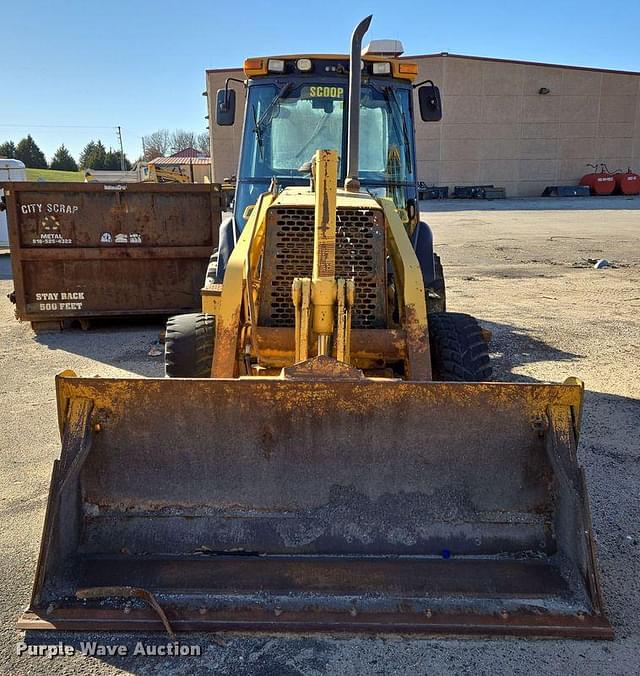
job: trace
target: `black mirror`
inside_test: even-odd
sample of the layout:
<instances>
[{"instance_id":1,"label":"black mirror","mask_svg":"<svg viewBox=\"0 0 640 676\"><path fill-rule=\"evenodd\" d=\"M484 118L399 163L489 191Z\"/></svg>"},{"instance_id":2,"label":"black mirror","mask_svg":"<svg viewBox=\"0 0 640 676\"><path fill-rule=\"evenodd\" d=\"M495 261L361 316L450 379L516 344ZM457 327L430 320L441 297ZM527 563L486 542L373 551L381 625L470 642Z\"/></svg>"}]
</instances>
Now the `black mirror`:
<instances>
[{"instance_id":1,"label":"black mirror","mask_svg":"<svg viewBox=\"0 0 640 676\"><path fill-rule=\"evenodd\" d=\"M220 126L230 126L234 124L235 118L236 93L233 89L225 88L217 91L216 100L216 123Z\"/></svg>"},{"instance_id":2,"label":"black mirror","mask_svg":"<svg viewBox=\"0 0 640 676\"><path fill-rule=\"evenodd\" d=\"M440 92L438 87L432 83L427 85L421 86L418 90L419 105L421 118L424 121L440 121L442 118L442 105Z\"/></svg>"}]
</instances>

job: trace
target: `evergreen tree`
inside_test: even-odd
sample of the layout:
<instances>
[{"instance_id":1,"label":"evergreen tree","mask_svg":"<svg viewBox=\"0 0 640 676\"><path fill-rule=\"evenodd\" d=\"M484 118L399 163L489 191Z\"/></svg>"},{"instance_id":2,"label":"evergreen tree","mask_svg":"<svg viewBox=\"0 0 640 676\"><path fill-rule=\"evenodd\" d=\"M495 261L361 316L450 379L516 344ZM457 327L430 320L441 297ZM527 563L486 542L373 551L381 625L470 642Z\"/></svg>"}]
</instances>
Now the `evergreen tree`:
<instances>
[{"instance_id":1,"label":"evergreen tree","mask_svg":"<svg viewBox=\"0 0 640 676\"><path fill-rule=\"evenodd\" d=\"M81 169L87 169L104 170L106 167L106 149L100 140L96 142L91 141L84 147L80 155L79 162Z\"/></svg>"},{"instance_id":2,"label":"evergreen tree","mask_svg":"<svg viewBox=\"0 0 640 676\"><path fill-rule=\"evenodd\" d=\"M52 169L64 171L78 171L77 163L63 144L56 151L51 161L50 168Z\"/></svg>"},{"instance_id":3,"label":"evergreen tree","mask_svg":"<svg viewBox=\"0 0 640 676\"><path fill-rule=\"evenodd\" d=\"M30 134L16 145L15 158L23 162L27 168L32 168L45 169L48 167L45 156L35 142Z\"/></svg>"},{"instance_id":4,"label":"evergreen tree","mask_svg":"<svg viewBox=\"0 0 640 676\"><path fill-rule=\"evenodd\" d=\"M113 171L116 171L120 169L120 159L119 154L114 151L110 148L106 153L105 162L105 169Z\"/></svg>"},{"instance_id":5,"label":"evergreen tree","mask_svg":"<svg viewBox=\"0 0 640 676\"><path fill-rule=\"evenodd\" d=\"M106 153L105 166L106 169L116 171L121 169L121 165L120 152L114 150L110 148L108 152ZM131 169L131 164L127 158L125 153L124 160L124 169L127 171Z\"/></svg>"},{"instance_id":6,"label":"evergreen tree","mask_svg":"<svg viewBox=\"0 0 640 676\"><path fill-rule=\"evenodd\" d=\"M15 159L16 155L16 147L12 140L7 142L0 144L0 157L10 159Z\"/></svg>"},{"instance_id":7,"label":"evergreen tree","mask_svg":"<svg viewBox=\"0 0 640 676\"><path fill-rule=\"evenodd\" d=\"M94 141L89 141L84 147L81 152L79 158L79 166L82 170L88 168L88 159L94 155L96 145Z\"/></svg>"}]
</instances>

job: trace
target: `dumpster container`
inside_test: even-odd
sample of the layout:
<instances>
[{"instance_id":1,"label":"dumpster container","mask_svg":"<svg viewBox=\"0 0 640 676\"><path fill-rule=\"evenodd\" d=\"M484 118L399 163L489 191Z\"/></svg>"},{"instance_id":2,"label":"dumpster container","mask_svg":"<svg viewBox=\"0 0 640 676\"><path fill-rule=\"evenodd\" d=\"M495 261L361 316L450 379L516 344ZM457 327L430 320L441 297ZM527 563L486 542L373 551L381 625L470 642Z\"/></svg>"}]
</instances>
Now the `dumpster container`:
<instances>
[{"instance_id":1,"label":"dumpster container","mask_svg":"<svg viewBox=\"0 0 640 676\"><path fill-rule=\"evenodd\" d=\"M15 182L4 184L17 318L31 322L34 330L65 326L75 321L83 322L96 317L157 314L167 315L200 309L200 292L209 259L217 244L221 213L221 190L218 184L116 184Z\"/></svg>"}]
</instances>

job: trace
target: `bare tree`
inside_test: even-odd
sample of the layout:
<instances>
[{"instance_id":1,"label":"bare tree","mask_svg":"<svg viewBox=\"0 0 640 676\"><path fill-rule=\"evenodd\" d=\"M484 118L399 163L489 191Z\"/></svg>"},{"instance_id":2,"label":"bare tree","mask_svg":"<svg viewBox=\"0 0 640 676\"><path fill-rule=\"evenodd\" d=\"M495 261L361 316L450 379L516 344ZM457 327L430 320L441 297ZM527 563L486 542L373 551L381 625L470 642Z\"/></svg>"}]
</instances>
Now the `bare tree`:
<instances>
[{"instance_id":1,"label":"bare tree","mask_svg":"<svg viewBox=\"0 0 640 676\"><path fill-rule=\"evenodd\" d=\"M148 161L159 157L166 156L172 147L172 136L167 129L160 129L146 136L143 136L143 160Z\"/></svg>"},{"instance_id":2,"label":"bare tree","mask_svg":"<svg viewBox=\"0 0 640 676\"><path fill-rule=\"evenodd\" d=\"M208 155L210 154L209 143L209 137L207 132L197 133L181 129L177 129L171 132L166 129L161 129L143 137L143 153L142 160L149 161L157 157L166 156L190 148L194 148Z\"/></svg>"},{"instance_id":3,"label":"bare tree","mask_svg":"<svg viewBox=\"0 0 640 676\"><path fill-rule=\"evenodd\" d=\"M196 148L200 151L204 153L208 156L210 156L210 144L209 133L205 131L197 134L196 139Z\"/></svg>"},{"instance_id":4,"label":"bare tree","mask_svg":"<svg viewBox=\"0 0 640 676\"><path fill-rule=\"evenodd\" d=\"M171 151L174 153L191 148L196 148L196 136L194 132L177 129L171 133L170 139Z\"/></svg>"}]
</instances>

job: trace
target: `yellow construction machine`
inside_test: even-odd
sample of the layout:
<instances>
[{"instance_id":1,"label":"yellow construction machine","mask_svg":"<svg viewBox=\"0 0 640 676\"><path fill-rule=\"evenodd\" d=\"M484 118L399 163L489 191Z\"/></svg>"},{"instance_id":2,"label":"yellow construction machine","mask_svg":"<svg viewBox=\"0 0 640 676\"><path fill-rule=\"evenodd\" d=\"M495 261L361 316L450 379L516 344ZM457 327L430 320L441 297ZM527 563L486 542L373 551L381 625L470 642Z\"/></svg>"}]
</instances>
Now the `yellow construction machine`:
<instances>
[{"instance_id":1,"label":"yellow construction machine","mask_svg":"<svg viewBox=\"0 0 640 676\"><path fill-rule=\"evenodd\" d=\"M150 162L148 165L148 176L146 180L148 182L159 183L194 183L193 176L193 170L191 166L191 176L186 175L179 166L167 166L157 165Z\"/></svg>"},{"instance_id":2,"label":"yellow construction machine","mask_svg":"<svg viewBox=\"0 0 640 676\"><path fill-rule=\"evenodd\" d=\"M415 202L413 89L417 66L398 57L397 41L384 41L360 53L370 16L354 30L350 55L277 57L248 60L245 128L233 218L228 221L202 292L202 313L169 319L165 379L83 378L66 371L57 377L57 397L63 451L54 466L41 551L31 604L18 625L24 629L143 630L333 630L534 635L608 638L613 634L603 610L584 476L576 457L583 398L583 384L575 378L560 384L486 382L490 372L487 344L474 317L445 311L443 278ZM438 88L430 81L418 89L417 104L423 121L441 118ZM228 86L217 94L218 124L232 123L236 97Z\"/></svg>"}]
</instances>

